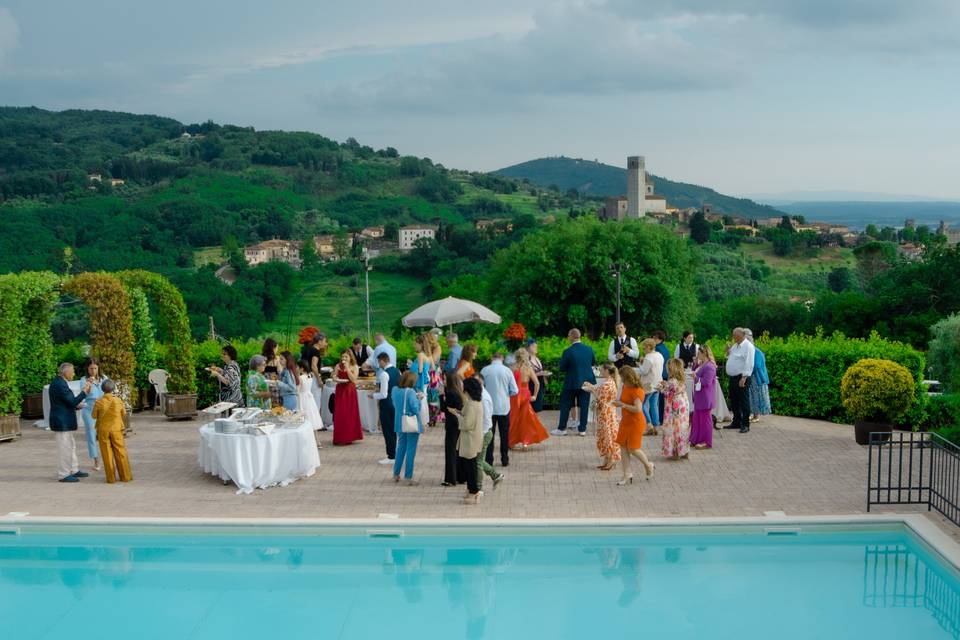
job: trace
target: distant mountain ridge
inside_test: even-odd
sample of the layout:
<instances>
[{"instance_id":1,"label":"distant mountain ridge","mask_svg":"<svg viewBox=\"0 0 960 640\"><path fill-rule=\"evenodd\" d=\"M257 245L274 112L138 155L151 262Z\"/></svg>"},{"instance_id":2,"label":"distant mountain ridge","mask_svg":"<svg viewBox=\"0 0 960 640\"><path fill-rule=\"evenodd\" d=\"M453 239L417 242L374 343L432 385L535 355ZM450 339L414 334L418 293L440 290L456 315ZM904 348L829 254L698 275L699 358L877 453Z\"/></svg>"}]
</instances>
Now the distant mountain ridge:
<instances>
[{"instance_id":1,"label":"distant mountain ridge","mask_svg":"<svg viewBox=\"0 0 960 640\"><path fill-rule=\"evenodd\" d=\"M600 197L626 195L627 172L625 168L610 165L591 160L577 159L560 156L532 160L493 171L494 174L517 179L524 179L543 187L555 185L564 190L574 188L586 196ZM771 206L760 204L750 199L727 196L707 187L674 181L654 175L648 174L654 185L655 194L664 196L669 204L680 208L699 207L706 203L711 205L716 212L756 219L784 215L783 211Z\"/></svg>"},{"instance_id":2,"label":"distant mountain ridge","mask_svg":"<svg viewBox=\"0 0 960 640\"><path fill-rule=\"evenodd\" d=\"M943 201L899 202L841 201L810 201L783 204L779 207L792 215L804 215L807 219L842 223L856 229L864 229L869 223L879 227L888 226L897 228L902 227L906 219L912 219L916 224L936 228L940 221L945 221L955 228L960 222L960 202Z\"/></svg>"}]
</instances>

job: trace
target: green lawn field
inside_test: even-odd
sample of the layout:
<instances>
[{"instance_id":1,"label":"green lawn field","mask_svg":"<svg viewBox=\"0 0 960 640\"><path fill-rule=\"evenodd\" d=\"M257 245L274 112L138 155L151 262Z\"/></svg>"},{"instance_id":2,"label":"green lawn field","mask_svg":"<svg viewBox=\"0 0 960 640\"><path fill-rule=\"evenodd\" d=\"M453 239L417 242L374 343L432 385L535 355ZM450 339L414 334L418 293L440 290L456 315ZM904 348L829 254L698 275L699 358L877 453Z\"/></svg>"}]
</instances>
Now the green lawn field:
<instances>
[{"instance_id":1,"label":"green lawn field","mask_svg":"<svg viewBox=\"0 0 960 640\"><path fill-rule=\"evenodd\" d=\"M354 335L366 338L366 323L363 275L346 277L328 276L312 281L306 278L300 289L312 287L303 293L295 292L280 310L275 320L264 328L267 333L285 335L291 318L293 337L303 326L314 325L331 335ZM371 322L373 331L381 330L390 331L401 317L427 301L422 294L426 283L410 276L372 271L370 276Z\"/></svg>"}]
</instances>

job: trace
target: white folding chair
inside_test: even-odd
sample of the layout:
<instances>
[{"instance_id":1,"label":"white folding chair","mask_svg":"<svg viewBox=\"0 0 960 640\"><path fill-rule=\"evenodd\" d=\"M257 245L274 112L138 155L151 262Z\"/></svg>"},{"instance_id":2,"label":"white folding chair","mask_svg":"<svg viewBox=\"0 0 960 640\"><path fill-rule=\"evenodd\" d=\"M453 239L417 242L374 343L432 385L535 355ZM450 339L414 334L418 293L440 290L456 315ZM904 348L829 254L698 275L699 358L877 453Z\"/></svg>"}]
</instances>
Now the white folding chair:
<instances>
[{"instance_id":1,"label":"white folding chair","mask_svg":"<svg viewBox=\"0 0 960 640\"><path fill-rule=\"evenodd\" d=\"M168 372L162 369L154 369L148 373L148 380L152 385L156 395L157 403L155 410L163 411L164 397L167 392L167 388Z\"/></svg>"}]
</instances>

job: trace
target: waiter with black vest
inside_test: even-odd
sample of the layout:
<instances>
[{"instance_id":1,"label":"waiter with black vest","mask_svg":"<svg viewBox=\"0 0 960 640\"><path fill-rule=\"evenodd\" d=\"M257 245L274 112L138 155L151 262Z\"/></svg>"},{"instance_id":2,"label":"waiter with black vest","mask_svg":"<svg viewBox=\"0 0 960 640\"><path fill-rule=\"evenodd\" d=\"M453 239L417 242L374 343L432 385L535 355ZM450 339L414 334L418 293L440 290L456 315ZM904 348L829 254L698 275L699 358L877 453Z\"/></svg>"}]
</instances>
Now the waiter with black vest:
<instances>
[{"instance_id":1,"label":"waiter with black vest","mask_svg":"<svg viewBox=\"0 0 960 640\"><path fill-rule=\"evenodd\" d=\"M640 356L638 346L636 340L628 335L624 323L617 323L615 326L616 337L612 340L608 349L608 360L613 363L618 368L623 366L636 367L636 363Z\"/></svg>"}]
</instances>

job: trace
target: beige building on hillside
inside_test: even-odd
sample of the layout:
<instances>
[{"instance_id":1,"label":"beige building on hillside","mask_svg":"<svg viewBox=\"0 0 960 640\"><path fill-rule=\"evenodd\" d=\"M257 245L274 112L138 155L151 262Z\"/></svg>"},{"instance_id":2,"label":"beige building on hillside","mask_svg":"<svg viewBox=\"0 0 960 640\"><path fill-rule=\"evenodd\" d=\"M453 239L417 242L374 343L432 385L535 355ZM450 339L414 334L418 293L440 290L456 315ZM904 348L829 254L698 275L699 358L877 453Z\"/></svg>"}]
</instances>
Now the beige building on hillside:
<instances>
[{"instance_id":1,"label":"beige building on hillside","mask_svg":"<svg viewBox=\"0 0 960 640\"><path fill-rule=\"evenodd\" d=\"M300 265L300 254L301 242L281 239L272 239L244 248L244 258L248 265L253 266L273 261L284 262L296 266Z\"/></svg>"}]
</instances>

